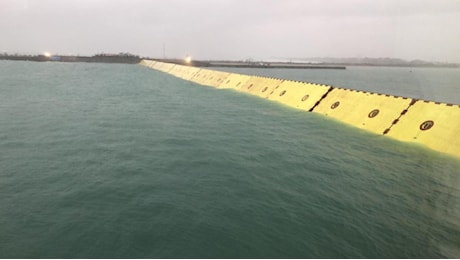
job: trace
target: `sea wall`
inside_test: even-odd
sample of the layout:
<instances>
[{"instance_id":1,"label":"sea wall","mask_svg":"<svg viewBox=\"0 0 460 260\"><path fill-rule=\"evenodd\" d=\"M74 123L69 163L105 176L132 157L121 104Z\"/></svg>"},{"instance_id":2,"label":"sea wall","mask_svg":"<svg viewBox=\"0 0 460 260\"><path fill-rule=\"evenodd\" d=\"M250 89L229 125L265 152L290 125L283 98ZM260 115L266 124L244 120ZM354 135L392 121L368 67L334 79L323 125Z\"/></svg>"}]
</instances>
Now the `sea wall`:
<instances>
[{"instance_id":1,"label":"sea wall","mask_svg":"<svg viewBox=\"0 0 460 260\"><path fill-rule=\"evenodd\" d=\"M376 134L387 136L400 141L417 143L437 151L460 157L460 105L449 104L381 94L334 87L325 85L272 78L231 73L148 60L142 60L140 64L172 75L182 79L187 80L206 86L225 89L231 89L275 101L294 108L321 114L334 119Z\"/></svg>"}]
</instances>

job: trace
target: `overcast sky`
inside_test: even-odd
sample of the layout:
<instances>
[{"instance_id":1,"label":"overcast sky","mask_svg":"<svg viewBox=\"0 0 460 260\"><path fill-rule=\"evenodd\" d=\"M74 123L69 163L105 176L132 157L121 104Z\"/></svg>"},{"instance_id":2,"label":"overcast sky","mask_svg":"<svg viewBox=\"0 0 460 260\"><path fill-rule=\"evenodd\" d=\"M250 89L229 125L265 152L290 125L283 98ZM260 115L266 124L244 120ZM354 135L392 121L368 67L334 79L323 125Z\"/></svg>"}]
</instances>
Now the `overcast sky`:
<instances>
[{"instance_id":1,"label":"overcast sky","mask_svg":"<svg viewBox=\"0 0 460 260\"><path fill-rule=\"evenodd\" d=\"M52 53L90 55L97 53L111 53L128 52L142 56L163 57L163 45L167 57L181 58L188 54L197 59L272 59L278 57L385 57L439 61L460 62L460 0L454 0L65 0L0 0L0 52L37 53L48 51Z\"/></svg>"}]
</instances>

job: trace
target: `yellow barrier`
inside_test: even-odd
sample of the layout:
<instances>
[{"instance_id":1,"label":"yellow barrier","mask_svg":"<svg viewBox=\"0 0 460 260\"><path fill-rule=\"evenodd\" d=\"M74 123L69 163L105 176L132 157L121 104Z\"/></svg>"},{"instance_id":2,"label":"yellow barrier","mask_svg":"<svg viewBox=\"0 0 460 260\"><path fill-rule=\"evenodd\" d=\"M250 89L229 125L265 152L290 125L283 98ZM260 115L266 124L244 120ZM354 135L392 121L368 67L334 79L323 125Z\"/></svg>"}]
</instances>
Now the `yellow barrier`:
<instances>
[{"instance_id":1,"label":"yellow barrier","mask_svg":"<svg viewBox=\"0 0 460 260\"><path fill-rule=\"evenodd\" d=\"M230 74L231 73L226 72L216 71L212 71L212 74L211 72L210 77L206 78L203 84L206 85L215 87L219 87L227 78Z\"/></svg>"},{"instance_id":2,"label":"yellow barrier","mask_svg":"<svg viewBox=\"0 0 460 260\"><path fill-rule=\"evenodd\" d=\"M140 64L148 67L153 68L153 66L156 62L157 61L149 60L142 60L140 63Z\"/></svg>"},{"instance_id":3,"label":"yellow barrier","mask_svg":"<svg viewBox=\"0 0 460 260\"><path fill-rule=\"evenodd\" d=\"M387 135L398 140L418 143L423 144L435 150L448 153L454 155L460 156L460 105L453 105L443 104L419 100L407 110L405 114L401 116L398 122L388 130Z\"/></svg>"},{"instance_id":4,"label":"yellow barrier","mask_svg":"<svg viewBox=\"0 0 460 260\"><path fill-rule=\"evenodd\" d=\"M200 70L199 68L181 65L175 65L169 72L169 74L171 74L179 78L186 79L184 80L189 80L195 74Z\"/></svg>"},{"instance_id":5,"label":"yellow barrier","mask_svg":"<svg viewBox=\"0 0 460 260\"><path fill-rule=\"evenodd\" d=\"M295 108L308 111L313 108L330 89L331 87L327 86L301 82L285 80L278 87L274 89L268 97L269 101L270 100L276 101Z\"/></svg>"},{"instance_id":6,"label":"yellow barrier","mask_svg":"<svg viewBox=\"0 0 460 260\"><path fill-rule=\"evenodd\" d=\"M166 63L160 62L156 62L151 68L156 70L160 70L161 72L160 68Z\"/></svg>"},{"instance_id":7,"label":"yellow barrier","mask_svg":"<svg viewBox=\"0 0 460 260\"><path fill-rule=\"evenodd\" d=\"M148 65L147 63L148 67L153 68L153 67L156 63L156 61L151 61Z\"/></svg>"},{"instance_id":8,"label":"yellow barrier","mask_svg":"<svg viewBox=\"0 0 460 260\"><path fill-rule=\"evenodd\" d=\"M345 89L333 88L312 112L317 112L363 129L379 134L383 134L386 129L390 127L395 119L399 118L403 110L407 109L411 102L411 99L384 95L366 92L356 91Z\"/></svg>"},{"instance_id":9,"label":"yellow barrier","mask_svg":"<svg viewBox=\"0 0 460 260\"><path fill-rule=\"evenodd\" d=\"M230 73L205 69L201 69L200 71L193 76L190 80L199 84L218 88L217 87L224 82L229 75Z\"/></svg>"},{"instance_id":10,"label":"yellow barrier","mask_svg":"<svg viewBox=\"0 0 460 260\"><path fill-rule=\"evenodd\" d=\"M265 98L278 86L280 85L283 80L279 79L269 78L257 76L252 76L252 77L238 88L236 89L239 91L245 92Z\"/></svg>"},{"instance_id":11,"label":"yellow barrier","mask_svg":"<svg viewBox=\"0 0 460 260\"><path fill-rule=\"evenodd\" d=\"M183 70L182 65L177 65L177 64L167 73L172 75L173 75L173 76L181 78L181 77Z\"/></svg>"},{"instance_id":12,"label":"yellow barrier","mask_svg":"<svg viewBox=\"0 0 460 260\"><path fill-rule=\"evenodd\" d=\"M247 82L250 78L250 76L246 75L232 73L217 87L222 88L226 88L237 89L239 88Z\"/></svg>"},{"instance_id":13,"label":"yellow barrier","mask_svg":"<svg viewBox=\"0 0 460 260\"><path fill-rule=\"evenodd\" d=\"M175 66L175 64L165 63L163 63L159 69L159 70L164 72L167 73Z\"/></svg>"},{"instance_id":14,"label":"yellow barrier","mask_svg":"<svg viewBox=\"0 0 460 260\"><path fill-rule=\"evenodd\" d=\"M385 135L398 140L419 143L438 151L460 157L460 106L421 101L407 98L333 87L322 85L263 77L237 74L153 61L143 60L141 64L199 84L225 89L229 88L255 95L306 111L313 111L371 132Z\"/></svg>"},{"instance_id":15,"label":"yellow barrier","mask_svg":"<svg viewBox=\"0 0 460 260\"><path fill-rule=\"evenodd\" d=\"M157 70L168 73L175 65L175 64L166 63L160 62L156 62L153 66L152 68L156 70Z\"/></svg>"},{"instance_id":16,"label":"yellow barrier","mask_svg":"<svg viewBox=\"0 0 460 260\"><path fill-rule=\"evenodd\" d=\"M198 73L201 69L196 67L185 66L184 70L183 71L182 78L188 80L190 80L194 75Z\"/></svg>"},{"instance_id":17,"label":"yellow barrier","mask_svg":"<svg viewBox=\"0 0 460 260\"><path fill-rule=\"evenodd\" d=\"M214 71L206 69L202 69L198 71L190 80L196 83L208 86L210 86L205 84L210 77L212 77Z\"/></svg>"}]
</instances>

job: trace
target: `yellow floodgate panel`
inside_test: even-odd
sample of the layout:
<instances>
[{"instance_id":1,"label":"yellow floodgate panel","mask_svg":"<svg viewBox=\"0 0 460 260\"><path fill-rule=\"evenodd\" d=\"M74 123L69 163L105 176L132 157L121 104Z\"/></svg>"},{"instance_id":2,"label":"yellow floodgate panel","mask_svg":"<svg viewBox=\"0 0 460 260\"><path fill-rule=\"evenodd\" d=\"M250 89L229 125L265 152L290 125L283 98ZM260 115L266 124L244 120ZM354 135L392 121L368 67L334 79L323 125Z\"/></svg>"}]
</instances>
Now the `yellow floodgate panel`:
<instances>
[{"instance_id":1,"label":"yellow floodgate panel","mask_svg":"<svg viewBox=\"0 0 460 260\"><path fill-rule=\"evenodd\" d=\"M160 62L156 62L153 66L152 68L156 70L163 71L163 67L167 64L166 63Z\"/></svg>"},{"instance_id":2,"label":"yellow floodgate panel","mask_svg":"<svg viewBox=\"0 0 460 260\"><path fill-rule=\"evenodd\" d=\"M327 93L331 87L329 86L300 82L295 81L285 80L278 87L274 89L268 97L269 101L270 100L276 101L295 108L308 111L315 106L315 104L319 102L323 95Z\"/></svg>"},{"instance_id":3,"label":"yellow floodgate panel","mask_svg":"<svg viewBox=\"0 0 460 260\"><path fill-rule=\"evenodd\" d=\"M412 106L408 110L388 132L387 135L398 140L420 143L425 145L435 150L447 153L456 156L460 156L460 105L437 104L433 102L421 101L419 100Z\"/></svg>"},{"instance_id":4,"label":"yellow floodgate panel","mask_svg":"<svg viewBox=\"0 0 460 260\"><path fill-rule=\"evenodd\" d=\"M163 63L162 62L158 62L158 61L154 63L153 62L151 66L150 66L152 69L159 70L159 66L160 68Z\"/></svg>"},{"instance_id":5,"label":"yellow floodgate panel","mask_svg":"<svg viewBox=\"0 0 460 260\"><path fill-rule=\"evenodd\" d=\"M147 65L148 67L153 68L156 62L157 61L150 61Z\"/></svg>"},{"instance_id":6,"label":"yellow floodgate panel","mask_svg":"<svg viewBox=\"0 0 460 260\"><path fill-rule=\"evenodd\" d=\"M176 64L168 73L180 78L182 78L183 74L186 72L187 68L187 66Z\"/></svg>"},{"instance_id":7,"label":"yellow floodgate panel","mask_svg":"<svg viewBox=\"0 0 460 260\"><path fill-rule=\"evenodd\" d=\"M196 83L203 85L209 86L211 85L206 84L207 80L208 82L210 78L213 77L214 71L212 70L205 69L201 69L200 71L193 76L190 80Z\"/></svg>"},{"instance_id":8,"label":"yellow floodgate panel","mask_svg":"<svg viewBox=\"0 0 460 260\"><path fill-rule=\"evenodd\" d=\"M173 64L171 64L160 62L156 62L153 68L154 69L164 72L167 72L166 67L171 68Z\"/></svg>"},{"instance_id":9,"label":"yellow floodgate panel","mask_svg":"<svg viewBox=\"0 0 460 260\"><path fill-rule=\"evenodd\" d=\"M273 78L269 78L261 77L259 82L248 89L247 92L259 96L263 98L267 98L273 91L281 85L284 80L280 79Z\"/></svg>"},{"instance_id":10,"label":"yellow floodgate panel","mask_svg":"<svg viewBox=\"0 0 460 260\"><path fill-rule=\"evenodd\" d=\"M394 120L398 119L403 111L407 109L413 99L385 95L373 93L356 91L345 89L333 88L312 112L317 112L355 126L378 134L382 134L392 125Z\"/></svg>"},{"instance_id":11,"label":"yellow floodgate panel","mask_svg":"<svg viewBox=\"0 0 460 260\"><path fill-rule=\"evenodd\" d=\"M185 67L181 76L181 78L186 79L184 80L189 80L198 73L201 69L196 67L184 66Z\"/></svg>"},{"instance_id":12,"label":"yellow floodgate panel","mask_svg":"<svg viewBox=\"0 0 460 260\"><path fill-rule=\"evenodd\" d=\"M142 60L140 63L140 64L148 67L153 68L153 67L156 62L157 61L149 60Z\"/></svg>"},{"instance_id":13,"label":"yellow floodgate panel","mask_svg":"<svg viewBox=\"0 0 460 260\"><path fill-rule=\"evenodd\" d=\"M226 79L217 87L222 88L228 88L237 89L239 88L247 82L250 78L250 76L246 75L238 74L234 73L230 73Z\"/></svg>"},{"instance_id":14,"label":"yellow floodgate panel","mask_svg":"<svg viewBox=\"0 0 460 260\"><path fill-rule=\"evenodd\" d=\"M237 88L238 91L240 91L260 96L265 98L267 96L273 91L275 87L279 85L282 81L281 79L275 79L257 76L251 76L249 80L245 82L247 83L242 84L240 88Z\"/></svg>"},{"instance_id":15,"label":"yellow floodgate panel","mask_svg":"<svg viewBox=\"0 0 460 260\"><path fill-rule=\"evenodd\" d=\"M199 68L181 65L175 65L168 73L182 79L189 80L194 74L200 70Z\"/></svg>"},{"instance_id":16,"label":"yellow floodgate panel","mask_svg":"<svg viewBox=\"0 0 460 260\"><path fill-rule=\"evenodd\" d=\"M159 70L160 70L164 72L169 73L169 72L175 65L176 64L164 63L163 64Z\"/></svg>"},{"instance_id":17,"label":"yellow floodgate panel","mask_svg":"<svg viewBox=\"0 0 460 260\"><path fill-rule=\"evenodd\" d=\"M182 65L175 65L168 73L176 77L179 77L180 79L180 74L181 76L183 70Z\"/></svg>"},{"instance_id":18,"label":"yellow floodgate panel","mask_svg":"<svg viewBox=\"0 0 460 260\"><path fill-rule=\"evenodd\" d=\"M211 75L205 79L203 84L206 85L214 87L219 87L227 78L230 74L231 73L226 72L216 71L212 71Z\"/></svg>"}]
</instances>

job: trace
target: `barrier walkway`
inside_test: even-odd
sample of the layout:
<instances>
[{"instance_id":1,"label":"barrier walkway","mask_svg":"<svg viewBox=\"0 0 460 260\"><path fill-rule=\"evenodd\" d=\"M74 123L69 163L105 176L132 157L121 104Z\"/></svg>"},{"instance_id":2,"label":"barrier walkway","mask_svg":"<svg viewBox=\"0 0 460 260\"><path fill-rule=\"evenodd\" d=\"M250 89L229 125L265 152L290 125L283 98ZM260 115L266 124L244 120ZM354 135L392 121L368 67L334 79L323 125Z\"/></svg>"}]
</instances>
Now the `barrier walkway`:
<instances>
[{"instance_id":1,"label":"barrier walkway","mask_svg":"<svg viewBox=\"0 0 460 260\"><path fill-rule=\"evenodd\" d=\"M340 88L324 85L272 78L231 73L175 64L166 63L149 60L142 60L140 64L153 69L168 73L179 78L214 88L231 89L275 101L294 108L321 114L376 134L387 136L400 141L418 143L437 151L460 157L460 105L446 104L369 92Z\"/></svg>"}]
</instances>

